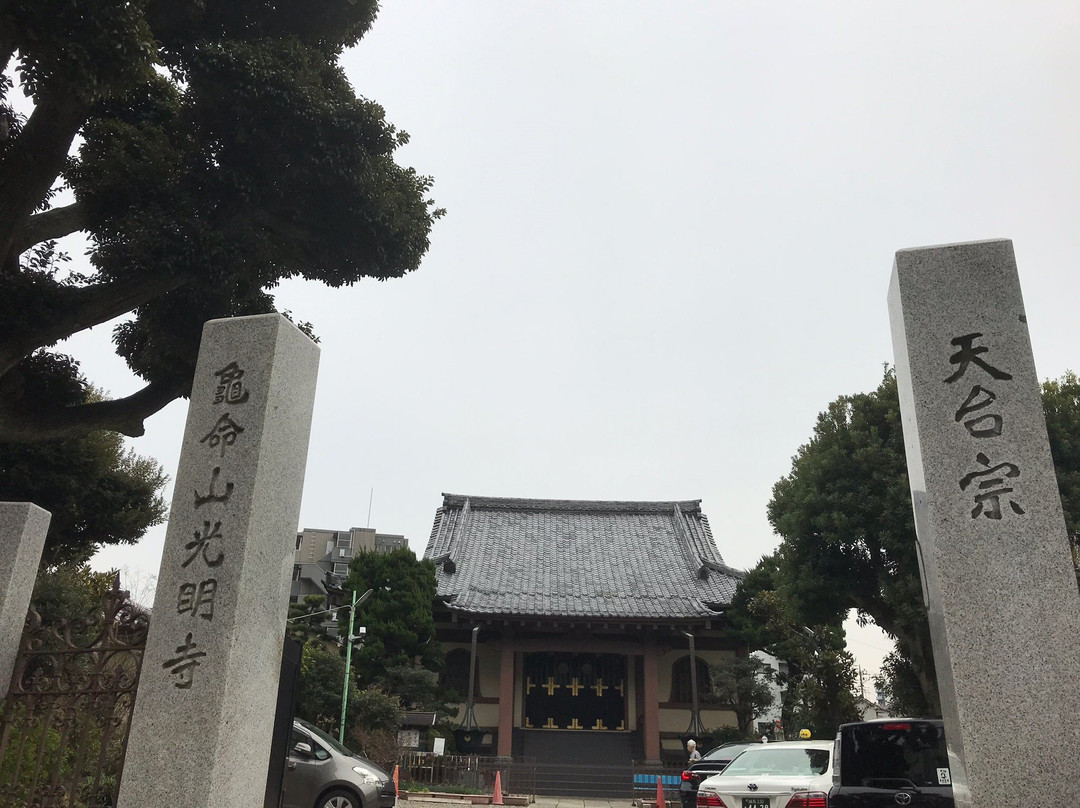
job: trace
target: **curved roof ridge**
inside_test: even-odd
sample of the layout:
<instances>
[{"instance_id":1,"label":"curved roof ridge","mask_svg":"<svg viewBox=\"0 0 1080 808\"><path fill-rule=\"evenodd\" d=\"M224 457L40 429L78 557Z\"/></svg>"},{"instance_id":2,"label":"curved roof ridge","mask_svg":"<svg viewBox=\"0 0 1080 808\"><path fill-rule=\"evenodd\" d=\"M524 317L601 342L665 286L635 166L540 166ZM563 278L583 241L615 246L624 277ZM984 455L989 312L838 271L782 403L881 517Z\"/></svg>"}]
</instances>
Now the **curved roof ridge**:
<instances>
[{"instance_id":1,"label":"curved roof ridge","mask_svg":"<svg viewBox=\"0 0 1080 808\"><path fill-rule=\"evenodd\" d=\"M437 595L453 610L499 615L666 619L694 619L715 614L730 605L740 576L727 568L704 525L699 500L647 502L502 498L444 494L443 505L437 511L436 541L432 545L436 567Z\"/></svg>"},{"instance_id":2,"label":"curved roof ridge","mask_svg":"<svg viewBox=\"0 0 1080 808\"><path fill-rule=\"evenodd\" d=\"M545 499L482 496L451 494L443 492L444 507L454 508L463 506L467 501L473 509L589 511L644 513L670 512L677 507L685 514L700 514L701 499L652 501Z\"/></svg>"}]
</instances>

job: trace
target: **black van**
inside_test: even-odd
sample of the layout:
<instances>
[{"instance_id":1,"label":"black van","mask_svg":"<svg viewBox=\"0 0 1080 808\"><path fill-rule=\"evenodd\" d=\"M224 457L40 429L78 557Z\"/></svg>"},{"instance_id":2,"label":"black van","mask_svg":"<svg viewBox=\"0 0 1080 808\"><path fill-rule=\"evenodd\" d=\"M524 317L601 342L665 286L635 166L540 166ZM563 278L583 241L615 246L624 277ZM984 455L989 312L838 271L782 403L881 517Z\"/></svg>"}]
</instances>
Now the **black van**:
<instances>
[{"instance_id":1,"label":"black van","mask_svg":"<svg viewBox=\"0 0 1080 808\"><path fill-rule=\"evenodd\" d=\"M840 725L834 748L833 784L828 797L828 808L954 808L951 776L942 721L930 719L883 719Z\"/></svg>"}]
</instances>

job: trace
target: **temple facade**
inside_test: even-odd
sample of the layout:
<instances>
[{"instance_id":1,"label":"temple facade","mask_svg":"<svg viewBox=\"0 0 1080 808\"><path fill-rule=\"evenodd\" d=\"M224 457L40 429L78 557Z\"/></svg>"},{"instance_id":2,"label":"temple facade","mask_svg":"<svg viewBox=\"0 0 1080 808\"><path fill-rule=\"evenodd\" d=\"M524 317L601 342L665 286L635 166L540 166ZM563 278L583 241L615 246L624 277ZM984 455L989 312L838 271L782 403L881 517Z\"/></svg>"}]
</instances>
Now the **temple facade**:
<instances>
[{"instance_id":1,"label":"temple facade","mask_svg":"<svg viewBox=\"0 0 1080 808\"><path fill-rule=\"evenodd\" d=\"M515 499L444 494L425 555L436 563L437 601L435 612L437 635L446 653L445 681L463 696L458 715L477 751L507 756L590 758L657 761L681 756L684 737L736 722L733 712L702 707L708 687L708 663L746 652L726 634L724 614L742 574L724 564L698 501L622 502ZM466 710L473 636L477 645L471 716Z\"/></svg>"}]
</instances>

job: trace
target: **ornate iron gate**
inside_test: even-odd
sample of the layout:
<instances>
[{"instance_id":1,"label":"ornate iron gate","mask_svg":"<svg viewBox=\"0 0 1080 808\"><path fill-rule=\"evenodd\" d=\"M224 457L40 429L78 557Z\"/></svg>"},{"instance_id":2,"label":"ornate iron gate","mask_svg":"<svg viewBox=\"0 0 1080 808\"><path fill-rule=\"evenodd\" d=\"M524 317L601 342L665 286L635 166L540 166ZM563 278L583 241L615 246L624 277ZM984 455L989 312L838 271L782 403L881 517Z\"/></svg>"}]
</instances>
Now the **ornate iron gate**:
<instances>
[{"instance_id":1,"label":"ornate iron gate","mask_svg":"<svg viewBox=\"0 0 1080 808\"><path fill-rule=\"evenodd\" d=\"M11 684L0 711L0 807L7 808L103 808L115 805L148 625L148 614L129 602L128 593L115 584L96 614L46 627L33 609L28 615Z\"/></svg>"}]
</instances>

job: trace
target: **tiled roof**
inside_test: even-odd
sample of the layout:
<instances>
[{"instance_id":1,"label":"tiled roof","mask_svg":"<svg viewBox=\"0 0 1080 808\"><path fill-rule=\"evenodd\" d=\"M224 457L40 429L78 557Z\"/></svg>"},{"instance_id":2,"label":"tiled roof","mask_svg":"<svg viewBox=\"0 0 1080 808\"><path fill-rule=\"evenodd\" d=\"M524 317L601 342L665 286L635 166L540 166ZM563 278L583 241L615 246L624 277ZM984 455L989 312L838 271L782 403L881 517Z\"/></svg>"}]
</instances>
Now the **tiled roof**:
<instances>
[{"instance_id":1,"label":"tiled roof","mask_svg":"<svg viewBox=\"0 0 1080 808\"><path fill-rule=\"evenodd\" d=\"M513 617L542 617L659 620L715 617L731 600L742 573L726 566L717 550L699 500L658 502L614 502L494 498L444 494L443 506L438 509L425 556L436 561L437 593L454 611Z\"/></svg>"}]
</instances>

